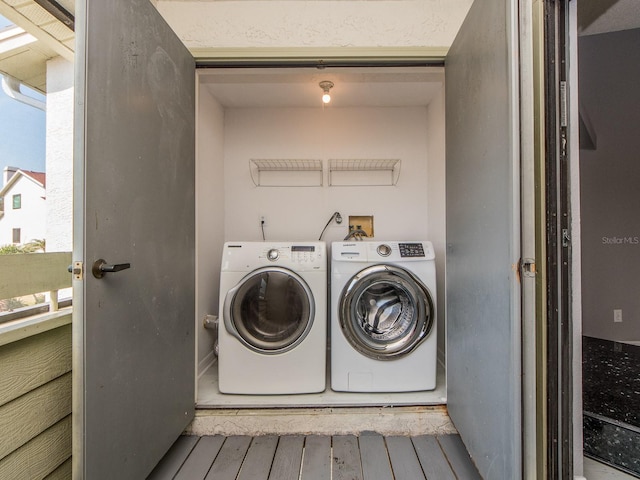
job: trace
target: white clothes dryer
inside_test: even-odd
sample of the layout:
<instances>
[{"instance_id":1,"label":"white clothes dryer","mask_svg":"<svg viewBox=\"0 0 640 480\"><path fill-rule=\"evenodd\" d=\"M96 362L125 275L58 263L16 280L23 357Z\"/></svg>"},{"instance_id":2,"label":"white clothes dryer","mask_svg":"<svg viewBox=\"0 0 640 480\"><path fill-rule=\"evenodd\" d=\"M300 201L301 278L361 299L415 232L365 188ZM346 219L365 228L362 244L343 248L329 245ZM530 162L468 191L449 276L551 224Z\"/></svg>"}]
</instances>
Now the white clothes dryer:
<instances>
[{"instance_id":1,"label":"white clothes dryer","mask_svg":"<svg viewBox=\"0 0 640 480\"><path fill-rule=\"evenodd\" d=\"M220 392L232 394L290 394L322 392L326 387L327 309L327 268L326 247L323 242L229 242L224 245L220 281L220 326L218 330L218 367Z\"/></svg>"},{"instance_id":2,"label":"white clothes dryer","mask_svg":"<svg viewBox=\"0 0 640 480\"><path fill-rule=\"evenodd\" d=\"M435 255L431 241L391 241L332 242L331 279L331 388L336 391L355 392L401 392L431 390L436 386L437 338L436 317L436 280Z\"/></svg>"}]
</instances>

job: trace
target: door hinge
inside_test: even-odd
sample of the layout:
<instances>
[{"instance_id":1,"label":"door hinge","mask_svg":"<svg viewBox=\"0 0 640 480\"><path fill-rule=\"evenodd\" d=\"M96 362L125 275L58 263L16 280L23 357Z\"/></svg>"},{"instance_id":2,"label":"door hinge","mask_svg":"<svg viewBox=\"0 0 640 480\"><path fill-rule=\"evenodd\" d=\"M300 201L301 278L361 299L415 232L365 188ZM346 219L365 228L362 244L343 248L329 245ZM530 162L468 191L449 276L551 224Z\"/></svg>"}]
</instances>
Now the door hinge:
<instances>
[{"instance_id":1,"label":"door hinge","mask_svg":"<svg viewBox=\"0 0 640 480\"><path fill-rule=\"evenodd\" d=\"M535 260L530 258L520 259L520 268L521 276L530 278L535 277L536 273L536 267Z\"/></svg>"},{"instance_id":2,"label":"door hinge","mask_svg":"<svg viewBox=\"0 0 640 480\"><path fill-rule=\"evenodd\" d=\"M571 238L569 232L569 230L565 228L566 229L562 229L562 246L565 247L569 247L571 242Z\"/></svg>"}]
</instances>

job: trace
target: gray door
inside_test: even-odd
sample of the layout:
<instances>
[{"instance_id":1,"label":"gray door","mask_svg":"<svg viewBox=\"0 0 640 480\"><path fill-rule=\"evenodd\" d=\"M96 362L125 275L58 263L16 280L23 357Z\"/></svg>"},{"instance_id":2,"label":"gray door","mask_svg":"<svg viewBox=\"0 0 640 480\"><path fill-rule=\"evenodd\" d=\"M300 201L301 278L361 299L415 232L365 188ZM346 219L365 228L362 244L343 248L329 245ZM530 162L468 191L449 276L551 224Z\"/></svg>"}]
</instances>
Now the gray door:
<instances>
[{"instance_id":1,"label":"gray door","mask_svg":"<svg viewBox=\"0 0 640 480\"><path fill-rule=\"evenodd\" d=\"M73 451L74 479L143 479L194 416L194 115L195 61L148 0L85 0L76 2L76 84L74 260L84 262L84 277L74 281L74 447ZM109 265L131 266L96 279L91 268L101 258Z\"/></svg>"},{"instance_id":2,"label":"gray door","mask_svg":"<svg viewBox=\"0 0 640 480\"><path fill-rule=\"evenodd\" d=\"M517 2L506 0L483 0L474 2L446 58L446 194L447 254L446 275L448 408L452 419L484 479L510 480L521 478L521 302L517 268L520 256L519 153L517 43Z\"/></svg>"}]
</instances>

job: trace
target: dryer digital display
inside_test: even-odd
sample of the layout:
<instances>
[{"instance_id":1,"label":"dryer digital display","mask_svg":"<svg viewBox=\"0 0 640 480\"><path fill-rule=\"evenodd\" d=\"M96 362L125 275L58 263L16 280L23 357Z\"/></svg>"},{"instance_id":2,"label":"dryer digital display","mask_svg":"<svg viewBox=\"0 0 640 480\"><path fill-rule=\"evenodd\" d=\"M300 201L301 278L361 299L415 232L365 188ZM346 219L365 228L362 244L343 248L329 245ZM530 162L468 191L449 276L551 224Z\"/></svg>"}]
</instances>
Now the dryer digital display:
<instances>
[{"instance_id":1,"label":"dryer digital display","mask_svg":"<svg viewBox=\"0 0 640 480\"><path fill-rule=\"evenodd\" d=\"M291 251L294 252L315 252L315 247L313 246L303 246L295 245L291 247Z\"/></svg>"}]
</instances>

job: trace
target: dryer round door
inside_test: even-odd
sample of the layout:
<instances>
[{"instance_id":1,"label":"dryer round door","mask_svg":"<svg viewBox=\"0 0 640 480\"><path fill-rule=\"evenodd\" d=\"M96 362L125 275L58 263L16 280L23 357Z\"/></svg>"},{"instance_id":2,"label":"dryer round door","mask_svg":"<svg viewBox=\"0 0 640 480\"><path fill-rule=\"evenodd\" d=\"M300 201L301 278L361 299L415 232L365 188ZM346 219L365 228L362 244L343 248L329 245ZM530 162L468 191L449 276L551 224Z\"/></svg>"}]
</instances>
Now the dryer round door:
<instances>
[{"instance_id":1,"label":"dryer round door","mask_svg":"<svg viewBox=\"0 0 640 480\"><path fill-rule=\"evenodd\" d=\"M349 280L342 292L339 308L341 329L351 346L364 355L377 360L390 360L402 357L413 351L430 334L435 318L434 301L428 288L411 272L392 265L374 265L359 272Z\"/></svg>"},{"instance_id":2,"label":"dryer round door","mask_svg":"<svg viewBox=\"0 0 640 480\"><path fill-rule=\"evenodd\" d=\"M311 329L315 312L315 305L312 293L306 282L294 272L280 267L265 267L254 271L245 277L226 294L224 305L224 322L226 330L249 348L259 353L272 354L282 353L292 349L302 342Z\"/></svg>"}]
</instances>

